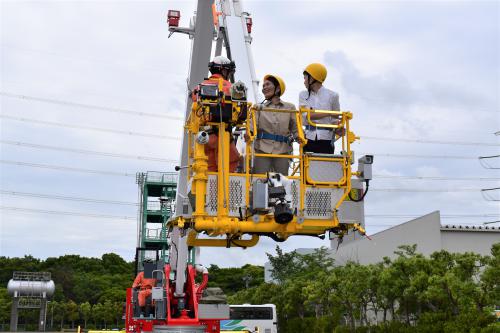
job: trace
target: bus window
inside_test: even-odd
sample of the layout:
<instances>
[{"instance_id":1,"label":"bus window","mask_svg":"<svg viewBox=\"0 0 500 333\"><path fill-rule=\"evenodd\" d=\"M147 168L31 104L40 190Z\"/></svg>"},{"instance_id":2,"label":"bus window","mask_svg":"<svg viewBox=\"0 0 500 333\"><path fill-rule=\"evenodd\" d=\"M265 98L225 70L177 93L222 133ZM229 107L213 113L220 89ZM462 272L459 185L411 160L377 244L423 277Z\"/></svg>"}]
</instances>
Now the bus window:
<instances>
[{"instance_id":1,"label":"bus window","mask_svg":"<svg viewBox=\"0 0 500 333\"><path fill-rule=\"evenodd\" d=\"M273 309L270 307L230 307L230 319L245 319L250 320L248 319L261 320L273 320Z\"/></svg>"},{"instance_id":2,"label":"bus window","mask_svg":"<svg viewBox=\"0 0 500 333\"><path fill-rule=\"evenodd\" d=\"M258 329L258 333L277 333L277 327L276 308L274 304L266 304L264 305L230 305L230 320L225 320L221 321L221 332L228 331L245 331L254 332Z\"/></svg>"}]
</instances>

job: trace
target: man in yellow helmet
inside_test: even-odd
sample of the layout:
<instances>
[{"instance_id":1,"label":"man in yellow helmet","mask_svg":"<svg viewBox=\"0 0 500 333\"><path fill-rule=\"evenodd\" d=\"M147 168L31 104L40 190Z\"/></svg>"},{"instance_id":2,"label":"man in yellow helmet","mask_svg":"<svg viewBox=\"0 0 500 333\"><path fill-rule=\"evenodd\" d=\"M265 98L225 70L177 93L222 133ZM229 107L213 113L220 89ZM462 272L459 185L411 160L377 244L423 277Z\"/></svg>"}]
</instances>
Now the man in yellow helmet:
<instances>
[{"instance_id":1,"label":"man in yellow helmet","mask_svg":"<svg viewBox=\"0 0 500 333\"><path fill-rule=\"evenodd\" d=\"M304 84L307 90L303 91L299 94L299 105L303 107L319 110L332 110L336 111L340 110L339 99L339 95L335 92L324 87L323 84L327 76L327 70L325 66L319 63L311 63L303 70L304 80ZM305 152L333 154L334 150L333 141L334 143L335 133L332 129L320 128L307 124L306 115L303 114L305 127L305 136L308 141L304 148ZM338 122L337 118L327 114L317 114L311 113L311 119L314 123L327 124L335 124Z\"/></svg>"},{"instance_id":2,"label":"man in yellow helmet","mask_svg":"<svg viewBox=\"0 0 500 333\"><path fill-rule=\"evenodd\" d=\"M266 154L290 154L293 150L292 143L294 138L297 138L297 127L295 114L290 113L263 111L256 112L257 134L254 147L255 153ZM266 97L262 107L268 108L279 109L296 110L295 106L291 103L286 102L281 99L286 87L284 82L278 75L266 75L263 80L262 94ZM253 173L263 174L269 171L277 172L284 175L288 175L289 164L290 160L286 158L255 157Z\"/></svg>"}]
</instances>

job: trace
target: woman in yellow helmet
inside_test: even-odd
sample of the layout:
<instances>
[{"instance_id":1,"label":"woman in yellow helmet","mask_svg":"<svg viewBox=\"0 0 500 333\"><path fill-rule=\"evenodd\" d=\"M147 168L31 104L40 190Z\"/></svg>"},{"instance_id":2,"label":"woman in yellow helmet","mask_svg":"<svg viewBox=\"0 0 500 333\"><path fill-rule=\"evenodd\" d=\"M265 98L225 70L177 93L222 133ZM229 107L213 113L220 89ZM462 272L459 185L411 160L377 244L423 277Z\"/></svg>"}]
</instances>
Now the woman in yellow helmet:
<instances>
[{"instance_id":1,"label":"woman in yellow helmet","mask_svg":"<svg viewBox=\"0 0 500 333\"><path fill-rule=\"evenodd\" d=\"M318 110L329 110L340 111L339 99L339 95L335 92L324 87L323 84L327 76L327 70L324 65L317 63L312 63L305 68L303 72L304 78L304 84L307 90L300 93L299 98L299 104L300 106ZM336 135L332 129L318 128L308 125L304 114L305 134L308 143L303 148L305 152L333 154L334 150L333 142ZM334 124L338 122L336 118L326 114L315 114L311 113L311 118L314 123L329 124Z\"/></svg>"},{"instance_id":2,"label":"woman in yellow helmet","mask_svg":"<svg viewBox=\"0 0 500 333\"><path fill-rule=\"evenodd\" d=\"M256 111L257 133L254 149L255 153L272 154L290 154L293 150L292 146L293 138L297 138L297 126L295 118L295 114L291 113L276 112ZM296 110L295 106L291 103L286 102L281 99L286 87L284 82L278 75L269 75L264 76L262 92L266 98L262 106L266 108ZM256 157L254 161L253 173L262 174L272 171L288 175L289 164L290 160L285 158Z\"/></svg>"}]
</instances>

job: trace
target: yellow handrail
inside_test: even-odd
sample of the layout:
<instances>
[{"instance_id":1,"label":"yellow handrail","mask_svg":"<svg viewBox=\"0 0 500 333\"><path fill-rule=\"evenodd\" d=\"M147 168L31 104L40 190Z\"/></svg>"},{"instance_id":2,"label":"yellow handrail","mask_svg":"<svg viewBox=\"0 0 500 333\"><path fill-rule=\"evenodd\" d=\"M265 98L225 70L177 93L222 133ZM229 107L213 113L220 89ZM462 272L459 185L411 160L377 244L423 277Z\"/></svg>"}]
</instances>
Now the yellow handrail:
<instances>
[{"instance_id":1,"label":"yellow handrail","mask_svg":"<svg viewBox=\"0 0 500 333\"><path fill-rule=\"evenodd\" d=\"M343 127L345 122L344 117L344 112L340 111L324 110L315 110L303 107L300 107L299 112L304 113L306 113L306 117L308 125L313 126L319 128L326 128L337 129ZM336 115L340 116L340 120L338 124L324 124L312 122L311 118L311 113L325 114Z\"/></svg>"}]
</instances>

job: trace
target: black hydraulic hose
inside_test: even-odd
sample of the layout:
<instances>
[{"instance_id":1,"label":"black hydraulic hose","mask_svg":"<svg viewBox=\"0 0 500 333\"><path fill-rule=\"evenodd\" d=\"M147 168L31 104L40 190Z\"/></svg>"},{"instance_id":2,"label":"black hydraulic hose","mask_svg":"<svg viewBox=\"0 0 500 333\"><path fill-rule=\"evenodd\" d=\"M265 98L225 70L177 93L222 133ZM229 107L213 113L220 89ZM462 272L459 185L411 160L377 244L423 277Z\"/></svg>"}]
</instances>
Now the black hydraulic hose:
<instances>
[{"instance_id":1,"label":"black hydraulic hose","mask_svg":"<svg viewBox=\"0 0 500 333\"><path fill-rule=\"evenodd\" d=\"M277 242L283 242L287 240L285 239L280 238L274 233L257 233L257 235L262 236L266 236L272 239ZM295 235L309 236L314 237L321 239L323 239L326 237L323 235L318 235L306 234L296 233Z\"/></svg>"}]
</instances>

